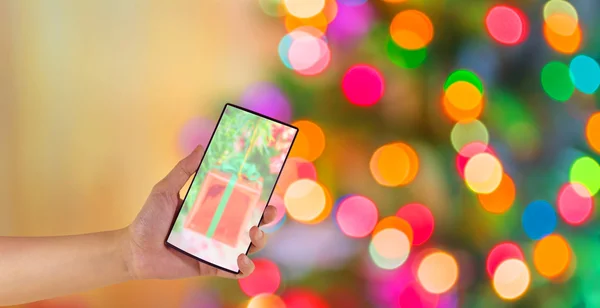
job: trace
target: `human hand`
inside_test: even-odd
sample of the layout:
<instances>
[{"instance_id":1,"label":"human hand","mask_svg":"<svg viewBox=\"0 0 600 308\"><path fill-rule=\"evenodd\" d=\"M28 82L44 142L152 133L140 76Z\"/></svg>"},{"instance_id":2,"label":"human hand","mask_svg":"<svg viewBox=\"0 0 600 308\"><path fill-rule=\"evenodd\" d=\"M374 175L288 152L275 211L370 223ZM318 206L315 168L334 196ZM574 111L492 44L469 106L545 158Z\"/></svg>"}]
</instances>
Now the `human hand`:
<instances>
[{"instance_id":1,"label":"human hand","mask_svg":"<svg viewBox=\"0 0 600 308\"><path fill-rule=\"evenodd\" d=\"M203 155L203 149L199 146L187 157L180 161L170 173L154 187L142 209L134 221L124 232L123 248L125 256L125 261L132 279L145 279L149 278L168 279L182 278L194 276L216 276L228 278L244 278L254 271L254 263L244 254L240 254L237 260L240 270L240 274L236 275L203 263L183 254L176 250L165 246L164 240L170 228L172 220L183 202L179 194L181 189L196 170ZM253 253L263 248L266 243L266 238L263 231L255 226L249 231L252 245L249 253ZM263 222L267 224L273 221L276 215L276 207L268 206L264 214Z\"/></svg>"}]
</instances>

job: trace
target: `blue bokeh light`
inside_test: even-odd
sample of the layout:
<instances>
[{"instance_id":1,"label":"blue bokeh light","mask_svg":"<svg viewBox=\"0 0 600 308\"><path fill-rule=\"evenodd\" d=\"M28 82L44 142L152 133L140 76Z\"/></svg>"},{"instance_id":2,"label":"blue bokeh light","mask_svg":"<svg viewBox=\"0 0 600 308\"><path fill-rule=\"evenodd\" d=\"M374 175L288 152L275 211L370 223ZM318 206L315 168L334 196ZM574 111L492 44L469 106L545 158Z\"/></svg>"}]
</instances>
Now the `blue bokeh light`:
<instances>
[{"instance_id":1,"label":"blue bokeh light","mask_svg":"<svg viewBox=\"0 0 600 308\"><path fill-rule=\"evenodd\" d=\"M557 217L556 212L550 203L541 200L530 202L523 212L522 221L523 228L528 237L534 240L538 240L552 233L555 229L557 225Z\"/></svg>"}]
</instances>

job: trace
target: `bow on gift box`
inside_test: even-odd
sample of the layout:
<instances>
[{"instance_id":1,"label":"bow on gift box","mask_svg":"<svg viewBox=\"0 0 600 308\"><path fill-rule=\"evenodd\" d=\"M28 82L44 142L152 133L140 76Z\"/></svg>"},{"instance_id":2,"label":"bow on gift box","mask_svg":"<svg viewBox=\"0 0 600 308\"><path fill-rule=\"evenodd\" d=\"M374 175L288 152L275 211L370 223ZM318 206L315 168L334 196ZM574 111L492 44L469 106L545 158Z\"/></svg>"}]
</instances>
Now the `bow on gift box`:
<instances>
[{"instance_id":1,"label":"bow on gift box","mask_svg":"<svg viewBox=\"0 0 600 308\"><path fill-rule=\"evenodd\" d=\"M231 176L225 189L222 197L219 203L206 233L206 238L212 238L222 217L230 197L234 189L238 179L242 176L251 181L256 181L260 179L260 174L255 164L249 163L247 161L251 150L256 142L257 136L257 126L259 119L257 119L248 148L244 154L240 153L233 156L225 160L218 168L220 170L227 173L231 173Z\"/></svg>"}]
</instances>

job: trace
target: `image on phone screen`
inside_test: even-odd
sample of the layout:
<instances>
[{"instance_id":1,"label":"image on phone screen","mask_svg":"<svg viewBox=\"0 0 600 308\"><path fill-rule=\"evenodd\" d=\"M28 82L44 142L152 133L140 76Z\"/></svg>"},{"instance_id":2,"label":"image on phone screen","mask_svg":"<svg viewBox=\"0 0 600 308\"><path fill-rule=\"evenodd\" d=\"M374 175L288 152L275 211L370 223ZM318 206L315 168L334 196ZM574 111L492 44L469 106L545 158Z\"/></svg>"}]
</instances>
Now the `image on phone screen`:
<instances>
[{"instance_id":1,"label":"image on phone screen","mask_svg":"<svg viewBox=\"0 0 600 308\"><path fill-rule=\"evenodd\" d=\"M237 258L241 253L248 253L251 244L249 232L252 227L259 225L298 130L294 127L234 105L226 104L197 171L184 198L182 206L176 217L166 240L166 244L196 259L233 273L239 273Z\"/></svg>"}]
</instances>

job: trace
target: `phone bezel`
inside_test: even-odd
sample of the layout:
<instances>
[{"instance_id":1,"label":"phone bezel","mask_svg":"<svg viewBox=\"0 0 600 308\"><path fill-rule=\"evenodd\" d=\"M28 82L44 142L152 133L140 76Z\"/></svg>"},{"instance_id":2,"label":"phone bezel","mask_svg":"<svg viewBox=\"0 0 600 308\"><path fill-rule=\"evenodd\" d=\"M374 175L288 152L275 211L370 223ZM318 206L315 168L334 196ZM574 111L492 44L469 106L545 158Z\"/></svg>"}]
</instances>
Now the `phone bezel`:
<instances>
[{"instance_id":1,"label":"phone bezel","mask_svg":"<svg viewBox=\"0 0 600 308\"><path fill-rule=\"evenodd\" d=\"M262 214L258 224L260 226L264 218L264 214L266 209L269 204L275 189L275 187L281 175L299 131L297 127L265 115L263 115L249 109L229 103L226 103L221 113L207 145L205 151L209 148L216 131L226 110L229 106L255 115L260 117L295 129L296 131L290 145L290 149L286 154L281 170L278 174L270 193L265 206L262 211ZM179 216L183 207L184 206L180 206L173 218L171 225L164 241L165 245L174 249L196 260L224 271L238 275L240 270L236 272L211 262L195 256L168 242L169 237L173 231L174 224ZM195 172L191 183L195 180L198 171L204 160L204 154ZM191 188L191 184L190 185L183 199L182 205L185 201ZM248 255L250 249L252 245L250 242L245 254Z\"/></svg>"}]
</instances>

